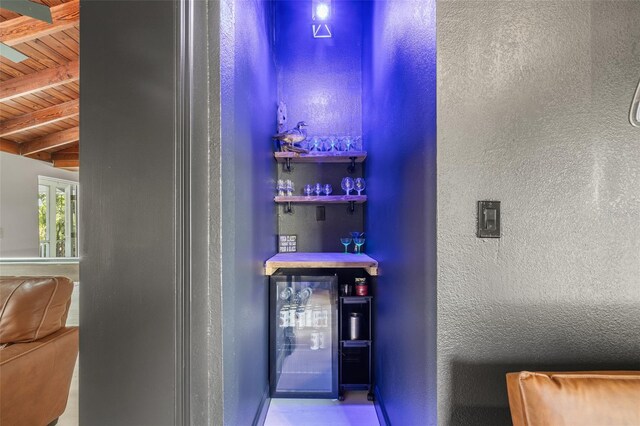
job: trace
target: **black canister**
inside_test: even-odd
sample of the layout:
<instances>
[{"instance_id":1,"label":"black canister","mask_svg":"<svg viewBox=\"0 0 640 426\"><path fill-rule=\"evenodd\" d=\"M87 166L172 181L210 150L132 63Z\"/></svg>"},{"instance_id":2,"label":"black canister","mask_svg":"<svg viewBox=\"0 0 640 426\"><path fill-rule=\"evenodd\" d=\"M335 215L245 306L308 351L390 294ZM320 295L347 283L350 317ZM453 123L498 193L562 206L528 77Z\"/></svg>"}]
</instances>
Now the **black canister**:
<instances>
[{"instance_id":1,"label":"black canister","mask_svg":"<svg viewBox=\"0 0 640 426\"><path fill-rule=\"evenodd\" d=\"M360 336L361 323L362 313L355 313L350 314L349 322L350 340L359 340Z\"/></svg>"}]
</instances>

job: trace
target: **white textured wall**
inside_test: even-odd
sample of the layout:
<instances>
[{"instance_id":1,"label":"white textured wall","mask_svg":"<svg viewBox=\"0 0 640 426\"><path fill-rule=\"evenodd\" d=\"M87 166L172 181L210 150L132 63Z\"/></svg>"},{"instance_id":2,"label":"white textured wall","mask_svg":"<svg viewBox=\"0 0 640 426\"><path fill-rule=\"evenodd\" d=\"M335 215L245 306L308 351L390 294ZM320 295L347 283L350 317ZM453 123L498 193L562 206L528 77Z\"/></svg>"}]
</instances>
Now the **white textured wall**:
<instances>
[{"instance_id":1,"label":"white textured wall","mask_svg":"<svg viewBox=\"0 0 640 426\"><path fill-rule=\"evenodd\" d=\"M525 1L439 1L438 7L438 348L439 424L509 424L504 372L531 369L640 368L640 130L628 124L629 105L640 74L640 1ZM479 239L475 237L476 201L485 199L502 200L502 239Z\"/></svg>"},{"instance_id":2,"label":"white textured wall","mask_svg":"<svg viewBox=\"0 0 640 426\"><path fill-rule=\"evenodd\" d=\"M78 182L78 173L57 169L47 163L6 153L0 151L0 225L2 229L0 241L0 257L37 257L39 244L38 235L37 197L38 191L38 179L39 175Z\"/></svg>"}]
</instances>

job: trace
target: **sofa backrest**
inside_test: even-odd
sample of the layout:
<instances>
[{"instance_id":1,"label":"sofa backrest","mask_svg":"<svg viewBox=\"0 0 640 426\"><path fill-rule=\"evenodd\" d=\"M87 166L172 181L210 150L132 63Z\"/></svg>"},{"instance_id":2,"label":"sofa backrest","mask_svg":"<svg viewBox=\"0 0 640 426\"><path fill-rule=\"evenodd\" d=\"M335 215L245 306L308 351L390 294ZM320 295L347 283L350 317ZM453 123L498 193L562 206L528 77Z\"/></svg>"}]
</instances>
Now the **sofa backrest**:
<instances>
[{"instance_id":1,"label":"sofa backrest","mask_svg":"<svg viewBox=\"0 0 640 426\"><path fill-rule=\"evenodd\" d=\"M616 426L640 426L640 371L561 372L524 372L507 374L507 384L511 413L514 426L581 425Z\"/></svg>"},{"instance_id":2,"label":"sofa backrest","mask_svg":"<svg viewBox=\"0 0 640 426\"><path fill-rule=\"evenodd\" d=\"M71 300L73 284L68 278L62 277L0 277L0 344L27 342L31 342L51 334L65 326Z\"/></svg>"}]
</instances>

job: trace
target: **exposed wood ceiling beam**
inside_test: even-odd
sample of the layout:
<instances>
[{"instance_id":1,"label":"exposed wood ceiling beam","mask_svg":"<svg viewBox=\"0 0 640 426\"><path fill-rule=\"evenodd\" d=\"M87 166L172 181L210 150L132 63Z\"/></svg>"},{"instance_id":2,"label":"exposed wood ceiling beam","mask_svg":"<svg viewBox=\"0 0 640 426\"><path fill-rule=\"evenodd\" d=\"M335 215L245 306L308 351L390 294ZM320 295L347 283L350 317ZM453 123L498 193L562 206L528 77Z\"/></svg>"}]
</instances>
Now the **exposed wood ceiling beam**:
<instances>
[{"instance_id":1,"label":"exposed wood ceiling beam","mask_svg":"<svg viewBox=\"0 0 640 426\"><path fill-rule=\"evenodd\" d=\"M52 163L52 157L51 153L44 151L40 152L39 152L26 156L28 158L34 159L47 162Z\"/></svg>"},{"instance_id":2,"label":"exposed wood ceiling beam","mask_svg":"<svg viewBox=\"0 0 640 426\"><path fill-rule=\"evenodd\" d=\"M57 152L52 154L52 158L54 167L61 168L79 168L79 153L61 153Z\"/></svg>"},{"instance_id":3,"label":"exposed wood ceiling beam","mask_svg":"<svg viewBox=\"0 0 640 426\"><path fill-rule=\"evenodd\" d=\"M73 61L55 68L47 69L34 73L10 79L2 82L0 86L0 102L2 102L18 97L27 95L36 92L74 81L79 79L79 61Z\"/></svg>"},{"instance_id":4,"label":"exposed wood ceiling beam","mask_svg":"<svg viewBox=\"0 0 640 426\"><path fill-rule=\"evenodd\" d=\"M79 23L80 10L79 5L79 1L71 1L50 8L53 21L52 24L47 23L30 17L24 16L4 21L0 23L0 42L4 43L10 46L36 39L40 37L68 29Z\"/></svg>"},{"instance_id":5,"label":"exposed wood ceiling beam","mask_svg":"<svg viewBox=\"0 0 640 426\"><path fill-rule=\"evenodd\" d=\"M19 144L15 142L4 139L0 139L0 151L19 155L20 153L20 144Z\"/></svg>"},{"instance_id":6,"label":"exposed wood ceiling beam","mask_svg":"<svg viewBox=\"0 0 640 426\"><path fill-rule=\"evenodd\" d=\"M49 124L74 117L79 114L79 100L76 99L39 110L6 120L0 121L0 137L11 135L23 131L29 130L40 126Z\"/></svg>"},{"instance_id":7,"label":"exposed wood ceiling beam","mask_svg":"<svg viewBox=\"0 0 640 426\"><path fill-rule=\"evenodd\" d=\"M58 147L72 144L79 141L79 127L75 127L58 132L53 133L32 141L21 143L20 150L21 155L28 155Z\"/></svg>"},{"instance_id":8,"label":"exposed wood ceiling beam","mask_svg":"<svg viewBox=\"0 0 640 426\"><path fill-rule=\"evenodd\" d=\"M79 145L80 144L76 143L66 148L56 151L54 152L57 154L79 154Z\"/></svg>"}]
</instances>

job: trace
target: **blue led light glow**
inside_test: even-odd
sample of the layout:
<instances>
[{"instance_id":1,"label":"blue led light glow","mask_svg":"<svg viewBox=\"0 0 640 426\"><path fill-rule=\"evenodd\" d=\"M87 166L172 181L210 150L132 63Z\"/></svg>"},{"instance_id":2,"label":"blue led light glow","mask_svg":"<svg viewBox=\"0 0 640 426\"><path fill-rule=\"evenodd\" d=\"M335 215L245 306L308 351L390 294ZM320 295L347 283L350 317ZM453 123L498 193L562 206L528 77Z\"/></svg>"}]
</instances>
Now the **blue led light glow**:
<instances>
[{"instance_id":1,"label":"blue led light glow","mask_svg":"<svg viewBox=\"0 0 640 426\"><path fill-rule=\"evenodd\" d=\"M320 20L325 20L328 18L330 9L329 10L329 5L325 3L320 3L316 5L315 13L315 17L316 17Z\"/></svg>"}]
</instances>

